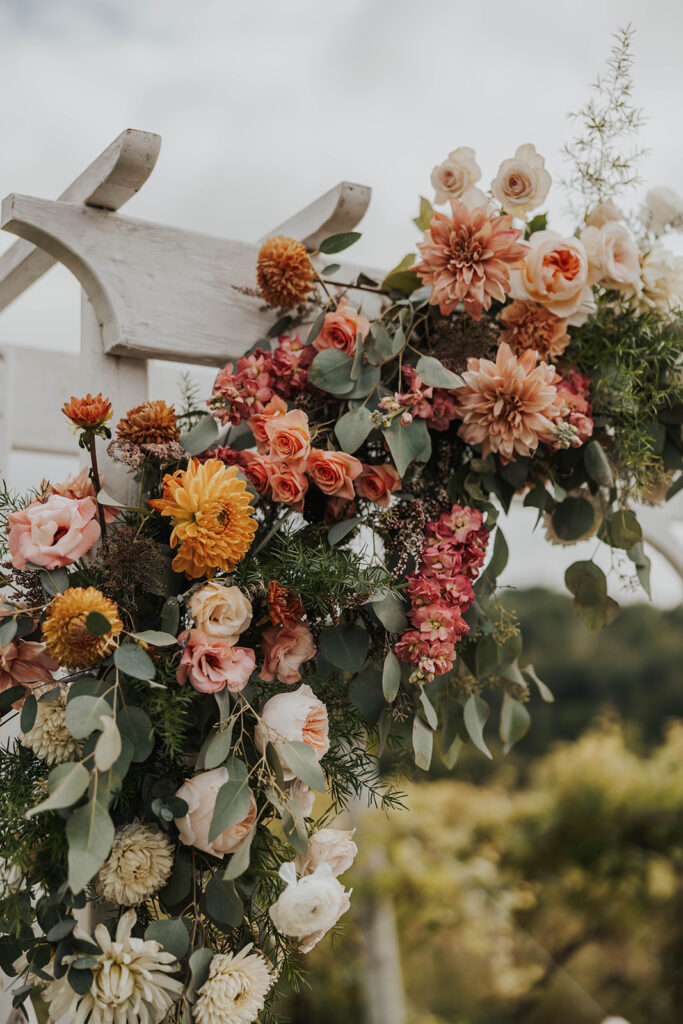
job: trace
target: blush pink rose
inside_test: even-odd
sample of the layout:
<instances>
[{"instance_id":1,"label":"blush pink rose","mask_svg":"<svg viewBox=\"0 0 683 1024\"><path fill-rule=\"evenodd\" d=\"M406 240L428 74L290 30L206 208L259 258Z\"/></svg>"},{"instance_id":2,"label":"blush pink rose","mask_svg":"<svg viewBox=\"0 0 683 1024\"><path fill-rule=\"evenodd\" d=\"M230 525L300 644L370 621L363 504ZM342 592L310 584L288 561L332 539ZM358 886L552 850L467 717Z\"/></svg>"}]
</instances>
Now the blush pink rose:
<instances>
[{"instance_id":1,"label":"blush pink rose","mask_svg":"<svg viewBox=\"0 0 683 1024\"><path fill-rule=\"evenodd\" d=\"M280 760L286 782L296 776L288 764L282 742L294 741L307 743L314 750L317 760L321 759L330 748L328 715L325 704L317 698L309 685L301 685L297 690L280 693L269 699L264 706L254 732L254 742L260 753L264 753L267 742L273 744Z\"/></svg>"},{"instance_id":2,"label":"blush pink rose","mask_svg":"<svg viewBox=\"0 0 683 1024\"><path fill-rule=\"evenodd\" d=\"M312 449L307 463L306 470L311 480L323 493L350 500L354 499L354 492L353 481L361 474L363 467L361 462L355 457L342 452L326 451L319 449Z\"/></svg>"},{"instance_id":3,"label":"blush pink rose","mask_svg":"<svg viewBox=\"0 0 683 1024\"><path fill-rule=\"evenodd\" d=\"M227 688L231 692L239 692L245 687L255 667L255 655L252 649L233 646L225 640L209 638L198 629L184 630L177 639L182 643L187 641L176 675L179 684L184 685L188 680L197 691L204 693L215 693Z\"/></svg>"},{"instance_id":4,"label":"blush pink rose","mask_svg":"<svg viewBox=\"0 0 683 1024\"><path fill-rule=\"evenodd\" d=\"M280 396L274 396L266 405L262 412L255 414L248 419L248 426L255 438L258 450L262 454L268 450L268 437L266 431L266 425L274 419L282 417L287 413L287 404Z\"/></svg>"},{"instance_id":5,"label":"blush pink rose","mask_svg":"<svg viewBox=\"0 0 683 1024\"><path fill-rule=\"evenodd\" d=\"M96 501L95 489L90 478L90 470L84 466L77 475L57 484L43 483L47 494L57 494L67 498L78 499L89 497ZM103 506L104 517L107 524L116 520L120 514L120 510L112 506ZM101 484L104 488L104 477L100 474Z\"/></svg>"},{"instance_id":6,"label":"blush pink rose","mask_svg":"<svg viewBox=\"0 0 683 1024\"><path fill-rule=\"evenodd\" d=\"M14 685L25 685L37 683L48 683L52 681L52 675L59 667L59 663L49 656L41 643L16 639L0 648L0 693Z\"/></svg>"},{"instance_id":7,"label":"blush pink rose","mask_svg":"<svg viewBox=\"0 0 683 1024\"><path fill-rule=\"evenodd\" d=\"M13 566L20 570L26 569L29 563L52 570L70 565L90 550L100 537L100 526L96 520L97 508L93 498L73 499L52 493L45 502L34 502L26 508L8 515L9 534L8 544Z\"/></svg>"},{"instance_id":8,"label":"blush pink rose","mask_svg":"<svg viewBox=\"0 0 683 1024\"><path fill-rule=\"evenodd\" d=\"M309 484L305 474L269 457L265 460L272 500L291 506L295 511L301 511Z\"/></svg>"},{"instance_id":9,"label":"blush pink rose","mask_svg":"<svg viewBox=\"0 0 683 1024\"><path fill-rule=\"evenodd\" d=\"M281 416L273 418L266 422L264 428L268 441L270 456L285 463L292 469L303 470L311 450L308 417L302 410L296 409Z\"/></svg>"},{"instance_id":10,"label":"blush pink rose","mask_svg":"<svg viewBox=\"0 0 683 1024\"><path fill-rule=\"evenodd\" d=\"M355 482L356 491L359 495L384 507L390 506L391 494L401 486L401 478L394 466L382 465L365 465L361 474Z\"/></svg>"},{"instance_id":11,"label":"blush pink rose","mask_svg":"<svg viewBox=\"0 0 683 1024\"><path fill-rule=\"evenodd\" d=\"M301 623L292 627L269 627L263 631L261 643L264 655L264 662L260 675L261 681L270 682L276 678L285 685L292 685L301 679L300 667L303 663L312 659L317 654L312 635L307 625Z\"/></svg>"},{"instance_id":12,"label":"blush pink rose","mask_svg":"<svg viewBox=\"0 0 683 1024\"><path fill-rule=\"evenodd\" d=\"M368 319L356 310L346 300L342 300L335 311L327 314L320 332L313 342L313 346L319 351L332 348L337 349L351 356L355 355L357 344L358 333L364 341L370 331L370 324Z\"/></svg>"},{"instance_id":13,"label":"blush pink rose","mask_svg":"<svg viewBox=\"0 0 683 1024\"><path fill-rule=\"evenodd\" d=\"M217 837L209 842L209 834L218 792L229 779L229 773L224 765L215 769L199 773L182 784L175 795L187 803L188 811L184 817L174 819L178 829L180 841L221 859L228 853L232 853L255 829L257 809L253 794L250 789L250 807L246 817L241 821L220 833Z\"/></svg>"}]
</instances>

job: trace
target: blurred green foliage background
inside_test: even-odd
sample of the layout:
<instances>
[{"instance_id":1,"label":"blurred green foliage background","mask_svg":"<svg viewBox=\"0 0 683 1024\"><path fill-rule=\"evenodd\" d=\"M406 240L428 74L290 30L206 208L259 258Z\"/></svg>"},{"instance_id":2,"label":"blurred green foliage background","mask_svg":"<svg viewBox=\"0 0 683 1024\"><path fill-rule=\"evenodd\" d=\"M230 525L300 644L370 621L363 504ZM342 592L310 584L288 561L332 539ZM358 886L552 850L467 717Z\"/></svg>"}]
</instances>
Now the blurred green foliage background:
<instances>
[{"instance_id":1,"label":"blurred green foliage background","mask_svg":"<svg viewBox=\"0 0 683 1024\"><path fill-rule=\"evenodd\" d=\"M359 855L343 882L354 889L352 908L335 938L324 940L305 962L312 972L302 990L283 1001L277 1011L295 1024L357 1024L366 1017L364 990L376 935L367 927L373 911L396 913L408 1024L597 1024L610 1014L626 1018L630 1024L681 1024L683 1009L683 610L661 611L646 605L628 605L604 632L590 635L574 617L569 597L536 589L513 594L509 603L520 616L527 658L555 693L555 704L533 703L531 731L506 759L498 749L492 763L469 749L450 774L436 763L429 779L422 775L407 786L407 813L358 812Z\"/></svg>"}]
</instances>

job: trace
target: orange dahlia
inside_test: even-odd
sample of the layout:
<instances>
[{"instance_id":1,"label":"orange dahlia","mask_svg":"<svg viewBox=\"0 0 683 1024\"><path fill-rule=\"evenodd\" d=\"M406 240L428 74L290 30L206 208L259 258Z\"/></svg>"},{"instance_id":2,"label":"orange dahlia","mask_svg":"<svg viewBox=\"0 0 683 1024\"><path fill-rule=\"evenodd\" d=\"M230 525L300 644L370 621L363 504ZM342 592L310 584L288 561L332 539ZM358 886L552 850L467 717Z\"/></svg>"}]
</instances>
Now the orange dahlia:
<instances>
[{"instance_id":1,"label":"orange dahlia","mask_svg":"<svg viewBox=\"0 0 683 1024\"><path fill-rule=\"evenodd\" d=\"M83 398L71 397L70 401L64 404L62 411L75 427L82 429L91 429L102 426L112 415L112 403L100 393L94 397L89 393Z\"/></svg>"},{"instance_id":2,"label":"orange dahlia","mask_svg":"<svg viewBox=\"0 0 683 1024\"><path fill-rule=\"evenodd\" d=\"M522 231L512 227L512 216L489 212L485 206L469 209L463 202L451 200L452 216L435 212L423 241L417 245L423 260L413 267L425 284L432 286L431 304L438 305L443 316L452 313L460 302L464 303L465 311L476 320L480 319L483 311L490 309L493 298L503 302L510 289L510 268L520 267L529 246L520 239Z\"/></svg>"},{"instance_id":3,"label":"orange dahlia","mask_svg":"<svg viewBox=\"0 0 683 1024\"><path fill-rule=\"evenodd\" d=\"M83 588L75 587L57 595L48 607L42 629L46 651L63 666L76 669L95 667L116 647L118 637L124 626L119 618L117 605L94 587ZM95 611L109 622L109 629L103 634L91 632L88 627L88 616Z\"/></svg>"},{"instance_id":4,"label":"orange dahlia","mask_svg":"<svg viewBox=\"0 0 683 1024\"><path fill-rule=\"evenodd\" d=\"M315 274L306 247L300 242L285 236L274 236L262 244L257 261L257 280L262 296L269 305L279 308L290 308L305 300L315 284Z\"/></svg>"},{"instance_id":5,"label":"orange dahlia","mask_svg":"<svg viewBox=\"0 0 683 1024\"><path fill-rule=\"evenodd\" d=\"M571 338L567 332L567 319L559 317L538 303L517 299L503 309L498 318L504 329L500 335L500 341L508 343L513 351L518 355L529 349L535 350L541 359L555 360L561 356L569 344Z\"/></svg>"},{"instance_id":6,"label":"orange dahlia","mask_svg":"<svg viewBox=\"0 0 683 1024\"><path fill-rule=\"evenodd\" d=\"M219 570L229 571L242 560L252 543L257 527L246 482L238 477L238 467L226 465L218 459L210 459L203 463L193 459L187 469L163 477L163 498L149 500L148 504L173 520L174 526L171 536L171 545L179 549L172 563L174 570L195 579Z\"/></svg>"},{"instance_id":7,"label":"orange dahlia","mask_svg":"<svg viewBox=\"0 0 683 1024\"><path fill-rule=\"evenodd\" d=\"M268 609L272 625L281 625L285 627L289 627L300 623L305 613L305 609L298 597L291 589L283 586L276 581L271 581L268 588L267 597Z\"/></svg>"},{"instance_id":8,"label":"orange dahlia","mask_svg":"<svg viewBox=\"0 0 683 1024\"><path fill-rule=\"evenodd\" d=\"M484 458L491 452L498 452L502 462L507 463L517 455L531 456L541 441L552 441L555 437L555 422L560 415L558 391L553 382L557 378L554 367L544 362L538 363L537 353L529 349L518 359L504 341L498 349L495 363L487 359L469 358L467 370L462 375L467 385L457 391L458 415L463 421L458 433L469 444L481 444Z\"/></svg>"},{"instance_id":9,"label":"orange dahlia","mask_svg":"<svg viewBox=\"0 0 683 1024\"><path fill-rule=\"evenodd\" d=\"M174 408L162 400L155 400L146 402L128 411L125 416L117 425L117 437L121 440L130 442L134 444L160 444L179 441L179 429Z\"/></svg>"}]
</instances>

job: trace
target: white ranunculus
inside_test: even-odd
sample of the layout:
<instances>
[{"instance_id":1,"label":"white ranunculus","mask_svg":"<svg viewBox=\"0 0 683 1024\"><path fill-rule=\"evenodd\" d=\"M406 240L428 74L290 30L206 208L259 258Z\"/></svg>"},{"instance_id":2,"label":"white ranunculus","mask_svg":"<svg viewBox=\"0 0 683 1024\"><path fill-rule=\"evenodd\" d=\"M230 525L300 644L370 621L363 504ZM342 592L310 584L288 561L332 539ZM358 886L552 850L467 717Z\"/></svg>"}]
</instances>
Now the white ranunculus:
<instances>
[{"instance_id":1,"label":"white ranunculus","mask_svg":"<svg viewBox=\"0 0 683 1024\"><path fill-rule=\"evenodd\" d=\"M460 147L448 154L447 159L433 169L431 176L431 183L435 190L435 197L434 202L438 204L444 203L451 199L459 199L473 185L481 178L481 172L475 158L475 151L469 147Z\"/></svg>"},{"instance_id":2,"label":"white ranunculus","mask_svg":"<svg viewBox=\"0 0 683 1024\"><path fill-rule=\"evenodd\" d=\"M641 309L657 309L664 312L679 310L683 304L683 257L676 256L659 241L653 245L649 253L643 258L641 276L642 289L639 295L639 305Z\"/></svg>"},{"instance_id":3,"label":"white ranunculus","mask_svg":"<svg viewBox=\"0 0 683 1024\"><path fill-rule=\"evenodd\" d=\"M219 639L233 646L252 621L252 604L237 586L225 586L215 581L211 581L193 593L188 603L197 628L206 636L215 639Z\"/></svg>"},{"instance_id":4,"label":"white ranunculus","mask_svg":"<svg viewBox=\"0 0 683 1024\"><path fill-rule=\"evenodd\" d=\"M351 891L347 891L335 877L328 864L322 864L311 874L298 879L294 862L281 865L279 875L286 883L286 887L269 910L274 925L281 933L298 939L301 952L308 952L336 923L349 907Z\"/></svg>"},{"instance_id":5,"label":"white ranunculus","mask_svg":"<svg viewBox=\"0 0 683 1024\"><path fill-rule=\"evenodd\" d=\"M674 190L668 187L661 186L649 190L646 196L645 203L641 213L641 218L647 230L657 238L663 234L667 228L683 229L683 198Z\"/></svg>"},{"instance_id":6,"label":"white ranunculus","mask_svg":"<svg viewBox=\"0 0 683 1024\"><path fill-rule=\"evenodd\" d=\"M350 868L358 852L357 845L353 840L354 830L342 830L331 828L322 828L309 837L307 850L305 855L297 855L295 862L297 872L303 876L311 874L322 864L327 864L334 875L338 876Z\"/></svg>"},{"instance_id":7,"label":"white ranunculus","mask_svg":"<svg viewBox=\"0 0 683 1024\"><path fill-rule=\"evenodd\" d=\"M254 740L259 752L264 753L267 742L272 743L280 759L286 781L295 777L290 768L283 750L283 741L304 742L311 746L318 760L329 750L328 718L325 704L317 698L309 686L304 684L294 691L278 694L268 700L261 711L260 719L255 729Z\"/></svg>"},{"instance_id":8,"label":"white ranunculus","mask_svg":"<svg viewBox=\"0 0 683 1024\"><path fill-rule=\"evenodd\" d=\"M525 217L527 213L541 205L548 195L552 182L551 176L545 168L544 158L539 155L532 144L525 144L518 148L513 158L503 161L491 186L493 195L500 203L504 211L515 216Z\"/></svg>"},{"instance_id":9,"label":"white ranunculus","mask_svg":"<svg viewBox=\"0 0 683 1024\"><path fill-rule=\"evenodd\" d=\"M638 287L640 280L640 255L636 244L625 225L610 220L601 227L589 226L580 234L589 260L589 284L602 284L607 288L628 291Z\"/></svg>"}]
</instances>

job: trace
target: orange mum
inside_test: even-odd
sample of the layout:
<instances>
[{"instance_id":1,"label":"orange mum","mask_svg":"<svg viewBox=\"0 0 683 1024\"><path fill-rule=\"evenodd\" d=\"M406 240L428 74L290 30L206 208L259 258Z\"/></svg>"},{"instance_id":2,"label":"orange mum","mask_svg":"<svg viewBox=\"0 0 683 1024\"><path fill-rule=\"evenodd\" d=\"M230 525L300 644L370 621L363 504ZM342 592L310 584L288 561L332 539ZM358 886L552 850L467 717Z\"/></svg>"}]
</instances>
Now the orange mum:
<instances>
[{"instance_id":1,"label":"orange mum","mask_svg":"<svg viewBox=\"0 0 683 1024\"><path fill-rule=\"evenodd\" d=\"M46 651L61 664L69 668L89 668L98 665L116 646L118 637L124 626L119 618L117 605L94 587L83 588L75 587L57 595L47 610L42 629ZM91 632L87 625L88 614L97 612L109 622L109 629L103 634Z\"/></svg>"},{"instance_id":2,"label":"orange mum","mask_svg":"<svg viewBox=\"0 0 683 1024\"><path fill-rule=\"evenodd\" d=\"M128 411L123 419L117 424L117 437L121 440L128 441L134 444L160 444L179 441L179 431L174 407L170 407L162 400L155 400L146 402Z\"/></svg>"},{"instance_id":3,"label":"orange mum","mask_svg":"<svg viewBox=\"0 0 683 1024\"><path fill-rule=\"evenodd\" d=\"M95 428L103 425L112 415L112 403L100 393L94 397L89 393L83 398L71 397L70 401L64 404L62 411L75 427L82 429Z\"/></svg>"},{"instance_id":4,"label":"orange mum","mask_svg":"<svg viewBox=\"0 0 683 1024\"><path fill-rule=\"evenodd\" d=\"M219 570L229 571L243 559L252 543L257 527L250 502L251 498L244 480L238 478L237 466L227 466L217 459L210 459L202 464L194 459L186 469L163 477L163 498L150 500L148 504L173 520L174 526L170 540L172 546L179 549L172 563L174 571L183 572L191 578L199 578Z\"/></svg>"},{"instance_id":5,"label":"orange mum","mask_svg":"<svg viewBox=\"0 0 683 1024\"><path fill-rule=\"evenodd\" d=\"M281 625L285 627L289 627L300 623L305 613L305 609L298 597L291 589L283 586L276 581L271 581L268 588L267 599L270 618L273 625Z\"/></svg>"},{"instance_id":6,"label":"orange mum","mask_svg":"<svg viewBox=\"0 0 683 1024\"><path fill-rule=\"evenodd\" d=\"M257 280L262 296L269 305L279 308L290 308L305 300L315 284L315 275L305 246L300 242L285 236L274 236L262 244L257 261Z\"/></svg>"}]
</instances>

